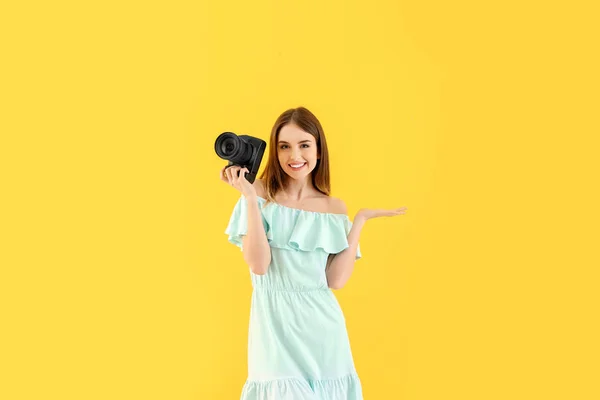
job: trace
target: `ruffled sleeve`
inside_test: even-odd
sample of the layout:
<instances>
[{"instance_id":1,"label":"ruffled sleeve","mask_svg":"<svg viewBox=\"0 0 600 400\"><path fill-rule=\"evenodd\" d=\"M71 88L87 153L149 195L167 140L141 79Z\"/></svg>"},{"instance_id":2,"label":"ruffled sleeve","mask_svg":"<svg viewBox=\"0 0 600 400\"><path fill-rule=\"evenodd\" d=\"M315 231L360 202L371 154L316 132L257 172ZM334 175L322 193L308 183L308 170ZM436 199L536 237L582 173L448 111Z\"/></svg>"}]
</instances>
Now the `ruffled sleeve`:
<instances>
[{"instance_id":1,"label":"ruffled sleeve","mask_svg":"<svg viewBox=\"0 0 600 400\"><path fill-rule=\"evenodd\" d=\"M336 254L349 247L348 236L352 223L347 215L339 214L322 213L300 210L275 204L272 205L264 208L264 216L269 227L267 237L271 247L299 251L321 251L331 254ZM359 244L357 248L356 261L362 257Z\"/></svg>"},{"instance_id":2,"label":"ruffled sleeve","mask_svg":"<svg viewBox=\"0 0 600 400\"><path fill-rule=\"evenodd\" d=\"M248 200L242 195L235 205L225 232L228 236L228 241L233 244L239 247L242 252L243 246L242 237L247 234L248 214ZM269 225L261 211L263 225L265 232L269 232ZM261 207L260 200L259 202L259 208Z\"/></svg>"}]
</instances>

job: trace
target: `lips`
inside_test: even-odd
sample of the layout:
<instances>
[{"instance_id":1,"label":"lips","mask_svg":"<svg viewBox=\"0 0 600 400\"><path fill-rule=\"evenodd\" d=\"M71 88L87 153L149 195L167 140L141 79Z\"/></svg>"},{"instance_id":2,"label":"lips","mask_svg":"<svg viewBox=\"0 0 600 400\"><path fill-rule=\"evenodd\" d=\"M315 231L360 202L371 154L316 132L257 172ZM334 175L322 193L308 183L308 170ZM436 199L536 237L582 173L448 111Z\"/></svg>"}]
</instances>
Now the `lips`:
<instances>
[{"instance_id":1,"label":"lips","mask_svg":"<svg viewBox=\"0 0 600 400\"><path fill-rule=\"evenodd\" d=\"M288 164L289 167L293 170L299 170L303 168L306 164L306 162L302 163L298 163Z\"/></svg>"}]
</instances>

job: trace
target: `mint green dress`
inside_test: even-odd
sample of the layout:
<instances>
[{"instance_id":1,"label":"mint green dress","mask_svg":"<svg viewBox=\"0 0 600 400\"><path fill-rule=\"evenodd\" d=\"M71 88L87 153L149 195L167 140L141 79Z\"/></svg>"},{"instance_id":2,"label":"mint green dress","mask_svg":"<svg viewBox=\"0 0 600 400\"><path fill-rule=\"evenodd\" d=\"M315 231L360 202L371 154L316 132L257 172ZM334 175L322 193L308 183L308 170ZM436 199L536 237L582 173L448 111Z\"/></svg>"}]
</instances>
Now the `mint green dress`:
<instances>
[{"instance_id":1,"label":"mint green dress","mask_svg":"<svg viewBox=\"0 0 600 400\"><path fill-rule=\"evenodd\" d=\"M270 202L265 208L266 199L258 198L263 224L271 250L272 260L267 273L263 275L250 274L253 288L249 325L248 348L248 377L242 390L241 400L363 400L361 384L355 368L343 313L334 294L328 286L325 271L328 255L340 252L349 247L347 239L352 223L347 215L315 212L292 208ZM242 195L234 208L225 232L229 241L243 250L242 236L247 233L247 199ZM355 259L361 258L359 246Z\"/></svg>"}]
</instances>

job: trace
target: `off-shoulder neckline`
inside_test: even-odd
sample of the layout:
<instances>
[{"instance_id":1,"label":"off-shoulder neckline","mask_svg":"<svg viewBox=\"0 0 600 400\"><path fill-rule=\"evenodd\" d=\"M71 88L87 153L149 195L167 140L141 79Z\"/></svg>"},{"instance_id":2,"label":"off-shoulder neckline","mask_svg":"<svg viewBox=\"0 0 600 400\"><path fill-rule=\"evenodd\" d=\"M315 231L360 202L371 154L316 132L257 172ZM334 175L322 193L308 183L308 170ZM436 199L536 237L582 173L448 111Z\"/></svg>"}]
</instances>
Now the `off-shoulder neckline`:
<instances>
[{"instance_id":1,"label":"off-shoulder neckline","mask_svg":"<svg viewBox=\"0 0 600 400\"><path fill-rule=\"evenodd\" d=\"M287 206L281 204L276 202L269 203L278 206L282 208L304 213L321 215L325 215L341 217L350 219L349 218L349 216L345 214L339 213L322 212L306 210ZM263 201L265 202L268 200L260 196L257 196L258 199Z\"/></svg>"}]
</instances>

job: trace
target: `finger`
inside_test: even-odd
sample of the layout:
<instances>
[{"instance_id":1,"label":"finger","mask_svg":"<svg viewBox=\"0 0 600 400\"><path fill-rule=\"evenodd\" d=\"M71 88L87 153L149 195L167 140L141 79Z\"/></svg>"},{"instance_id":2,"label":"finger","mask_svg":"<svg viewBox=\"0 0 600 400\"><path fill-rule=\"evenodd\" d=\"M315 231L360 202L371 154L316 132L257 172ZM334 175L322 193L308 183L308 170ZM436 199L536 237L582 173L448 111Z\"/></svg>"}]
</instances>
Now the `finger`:
<instances>
[{"instance_id":1,"label":"finger","mask_svg":"<svg viewBox=\"0 0 600 400\"><path fill-rule=\"evenodd\" d=\"M232 184L233 177L232 176L232 168L234 167L228 167L226 171L227 179L229 184Z\"/></svg>"},{"instance_id":2,"label":"finger","mask_svg":"<svg viewBox=\"0 0 600 400\"><path fill-rule=\"evenodd\" d=\"M232 172L232 180L234 184L238 184L237 183L239 180L239 172L241 168L242 167L236 166L235 166L233 171Z\"/></svg>"},{"instance_id":3,"label":"finger","mask_svg":"<svg viewBox=\"0 0 600 400\"><path fill-rule=\"evenodd\" d=\"M395 215L402 214L405 212L406 208L407 207L401 207L399 208L392 209L387 211L390 212Z\"/></svg>"},{"instance_id":4,"label":"finger","mask_svg":"<svg viewBox=\"0 0 600 400\"><path fill-rule=\"evenodd\" d=\"M245 175L250 171L246 168L244 168L240 170L239 177L240 180L247 180L246 176Z\"/></svg>"},{"instance_id":5,"label":"finger","mask_svg":"<svg viewBox=\"0 0 600 400\"><path fill-rule=\"evenodd\" d=\"M227 167L227 166L223 167L220 171L220 179L224 181L228 180L226 178L225 172Z\"/></svg>"},{"instance_id":6,"label":"finger","mask_svg":"<svg viewBox=\"0 0 600 400\"><path fill-rule=\"evenodd\" d=\"M232 183L235 187L238 183L239 179L239 175L240 167L238 166L236 166L234 170L231 172L232 176Z\"/></svg>"},{"instance_id":7,"label":"finger","mask_svg":"<svg viewBox=\"0 0 600 400\"><path fill-rule=\"evenodd\" d=\"M232 177L232 185L237 186L239 182L239 172L241 168L242 167L236 166L231 168L233 169L231 173Z\"/></svg>"},{"instance_id":8,"label":"finger","mask_svg":"<svg viewBox=\"0 0 600 400\"><path fill-rule=\"evenodd\" d=\"M402 214L400 213L402 212L397 209L391 209L387 210L381 210L380 215L385 216L394 216Z\"/></svg>"}]
</instances>

